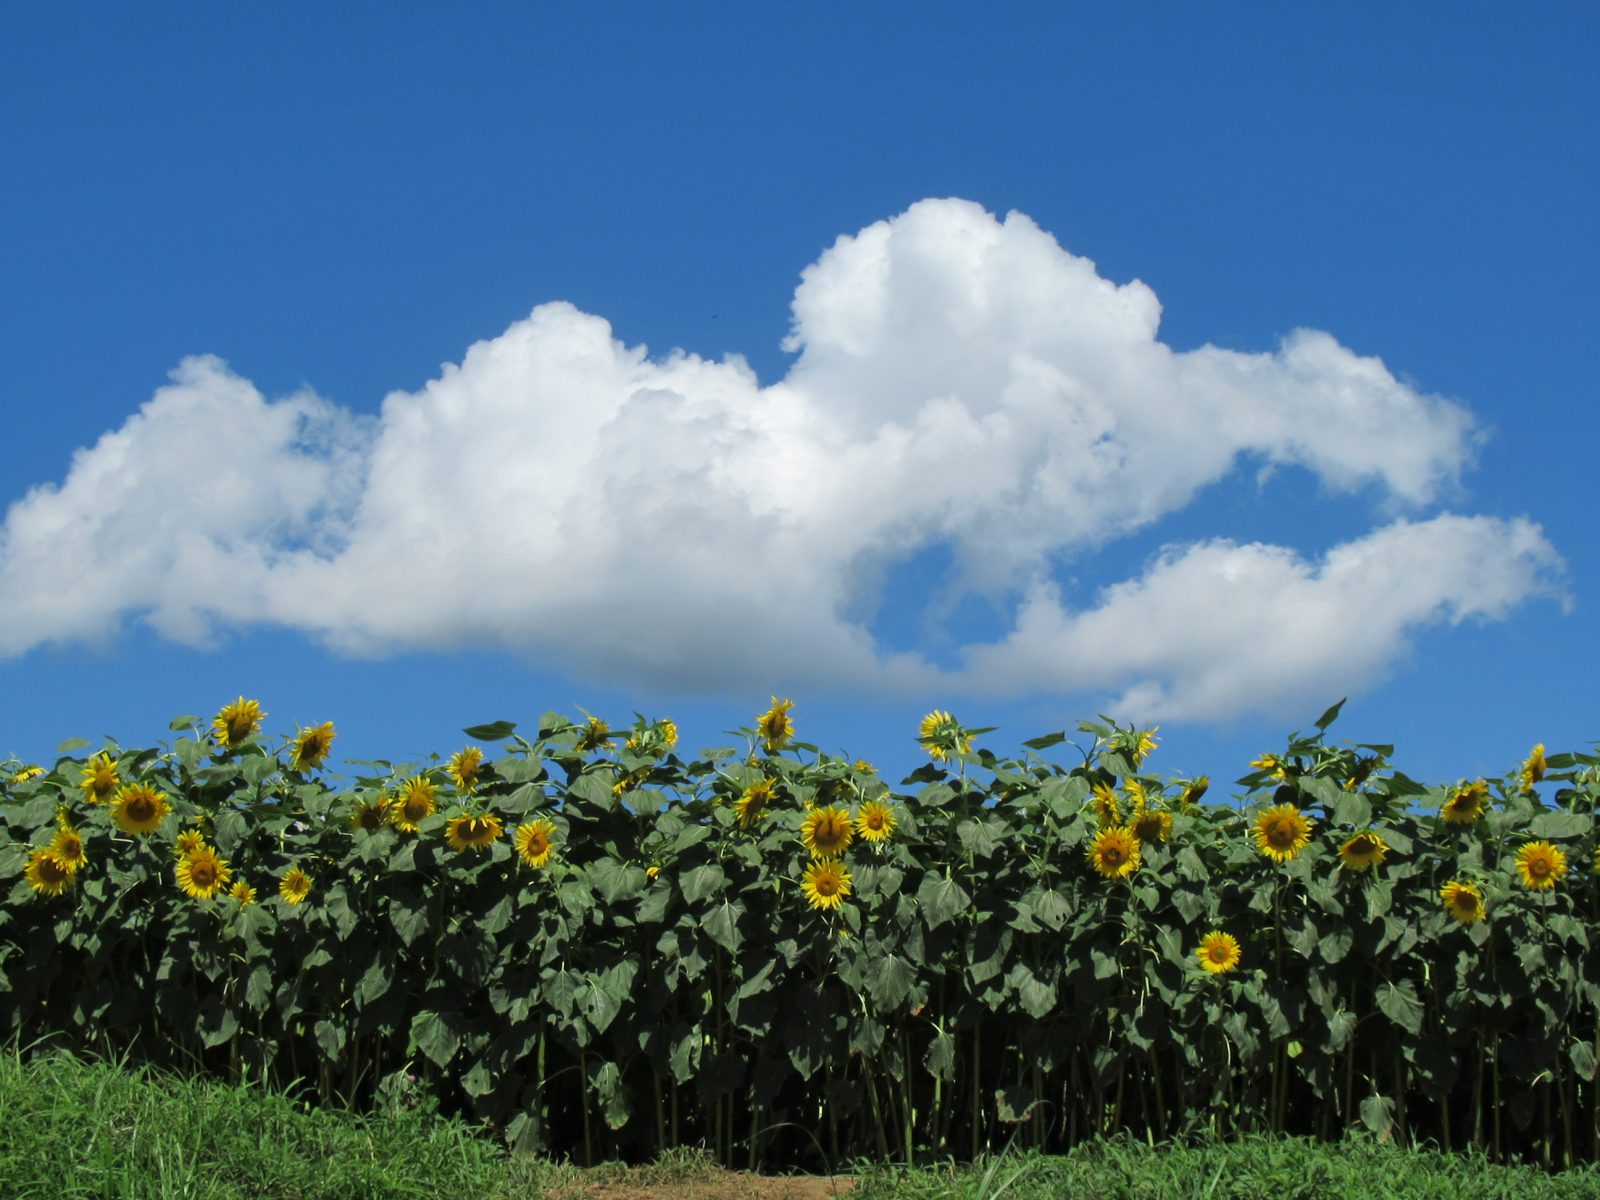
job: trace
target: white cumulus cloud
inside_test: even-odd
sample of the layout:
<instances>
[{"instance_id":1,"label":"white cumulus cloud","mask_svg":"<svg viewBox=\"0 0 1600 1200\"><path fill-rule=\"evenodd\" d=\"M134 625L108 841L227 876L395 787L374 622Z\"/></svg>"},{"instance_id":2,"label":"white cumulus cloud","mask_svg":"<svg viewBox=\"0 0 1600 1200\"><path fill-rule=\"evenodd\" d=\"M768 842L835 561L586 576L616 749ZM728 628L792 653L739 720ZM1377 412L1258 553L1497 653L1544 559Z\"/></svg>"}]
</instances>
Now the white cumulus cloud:
<instances>
[{"instance_id":1,"label":"white cumulus cloud","mask_svg":"<svg viewBox=\"0 0 1600 1200\"><path fill-rule=\"evenodd\" d=\"M681 351L657 358L617 340L605 320L562 303L546 303L420 388L387 396L377 417L353 414L306 393L269 400L215 358L191 358L127 423L77 454L65 479L16 500L0 532L0 653L14 655L44 642L112 636L130 615L183 642L206 645L226 629L264 622L298 629L350 654L485 644L609 682L671 688L846 688L883 692L1103 692L1143 712L1222 715L1372 682L1405 652L1409 630L1464 618L1497 619L1553 585L1561 561L1533 524L1480 517L1403 518L1454 494L1479 440L1471 415L1451 401L1421 393L1319 331L1295 331L1272 353L1171 349L1159 340L1160 302L1144 283L1114 284L1020 213L1000 219L963 200L930 200L837 242L802 274L787 347L798 355L784 379L764 387L738 357L713 362ZM1244 460L1305 467L1330 491L1368 491L1390 523L1308 562L1293 548L1213 542L1168 548L1140 578L1107 586L1096 608L1068 613L1051 582L1053 568L1178 510ZM885 565L938 545L953 551L957 590L982 594L1014 612L1013 629L993 644L964 646L953 669L914 653L886 654L867 630Z\"/></svg>"}]
</instances>

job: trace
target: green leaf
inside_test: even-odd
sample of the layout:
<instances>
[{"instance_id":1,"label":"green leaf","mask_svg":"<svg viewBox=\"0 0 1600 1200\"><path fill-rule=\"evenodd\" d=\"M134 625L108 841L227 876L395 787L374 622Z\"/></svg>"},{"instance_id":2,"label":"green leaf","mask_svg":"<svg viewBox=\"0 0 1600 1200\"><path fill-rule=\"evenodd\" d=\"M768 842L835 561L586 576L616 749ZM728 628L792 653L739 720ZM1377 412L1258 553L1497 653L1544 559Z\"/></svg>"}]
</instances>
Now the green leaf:
<instances>
[{"instance_id":1,"label":"green leaf","mask_svg":"<svg viewBox=\"0 0 1600 1200\"><path fill-rule=\"evenodd\" d=\"M424 1011L417 1014L412 1023L411 1038L412 1044L438 1066L444 1068L448 1066L459 1048L465 1026L464 1018L459 1014Z\"/></svg>"},{"instance_id":2,"label":"green leaf","mask_svg":"<svg viewBox=\"0 0 1600 1200\"><path fill-rule=\"evenodd\" d=\"M1318 950L1324 961L1330 964L1335 964L1343 960L1348 954L1354 943L1354 932L1349 926L1341 924L1333 927L1318 943Z\"/></svg>"},{"instance_id":3,"label":"green leaf","mask_svg":"<svg viewBox=\"0 0 1600 1200\"><path fill-rule=\"evenodd\" d=\"M1395 1120L1394 1113L1395 1106L1391 1099L1373 1093L1364 1099L1359 1107L1361 1117L1368 1130L1385 1142L1391 1137Z\"/></svg>"},{"instance_id":4,"label":"green leaf","mask_svg":"<svg viewBox=\"0 0 1600 1200\"><path fill-rule=\"evenodd\" d=\"M1328 1034L1328 1050L1335 1052L1341 1051L1348 1045L1357 1025L1357 1018L1346 1009L1340 1008L1328 1018L1327 1026Z\"/></svg>"},{"instance_id":5,"label":"green leaf","mask_svg":"<svg viewBox=\"0 0 1600 1200\"><path fill-rule=\"evenodd\" d=\"M891 1011L898 1007L910 993L914 978L914 972L910 964L898 956L891 953L879 963L876 976L870 988L873 1001L881 1011Z\"/></svg>"},{"instance_id":6,"label":"green leaf","mask_svg":"<svg viewBox=\"0 0 1600 1200\"><path fill-rule=\"evenodd\" d=\"M1421 1031L1424 1011L1411 980L1402 980L1398 983L1386 983L1377 988L1375 998L1379 1009L1397 1025L1414 1035Z\"/></svg>"},{"instance_id":7,"label":"green leaf","mask_svg":"<svg viewBox=\"0 0 1600 1200\"><path fill-rule=\"evenodd\" d=\"M1323 712L1315 723L1315 727L1321 732L1325 732L1330 725L1335 721L1348 697L1337 702Z\"/></svg>"},{"instance_id":8,"label":"green leaf","mask_svg":"<svg viewBox=\"0 0 1600 1200\"><path fill-rule=\"evenodd\" d=\"M1594 828L1594 819L1588 815L1569 812L1552 811L1539 814L1529 824L1528 833L1532 838L1560 840L1583 836Z\"/></svg>"},{"instance_id":9,"label":"green leaf","mask_svg":"<svg viewBox=\"0 0 1600 1200\"><path fill-rule=\"evenodd\" d=\"M57 752L64 755L91 745L90 740L80 737L73 737L60 742L57 747Z\"/></svg>"},{"instance_id":10,"label":"green leaf","mask_svg":"<svg viewBox=\"0 0 1600 1200\"><path fill-rule=\"evenodd\" d=\"M964 848L976 858L984 858L993 853L999 843L1004 827L997 822L968 819L958 825L957 834Z\"/></svg>"},{"instance_id":11,"label":"green leaf","mask_svg":"<svg viewBox=\"0 0 1600 1200\"><path fill-rule=\"evenodd\" d=\"M494 741L505 739L511 735L517 727L516 723L502 720L490 723L471 726L463 730L465 736L473 740Z\"/></svg>"},{"instance_id":12,"label":"green leaf","mask_svg":"<svg viewBox=\"0 0 1600 1200\"><path fill-rule=\"evenodd\" d=\"M966 911L971 901L970 895L949 875L929 875L925 876L918 890L916 898L928 928L932 930Z\"/></svg>"},{"instance_id":13,"label":"green leaf","mask_svg":"<svg viewBox=\"0 0 1600 1200\"><path fill-rule=\"evenodd\" d=\"M1039 980L1027 965L1018 963L1010 972L1007 981L1025 1011L1036 1020L1041 1019L1057 1006L1057 990L1054 984Z\"/></svg>"},{"instance_id":14,"label":"green leaf","mask_svg":"<svg viewBox=\"0 0 1600 1200\"><path fill-rule=\"evenodd\" d=\"M1067 735L1063 732L1055 732L1024 741L1022 745L1027 748L1035 750L1043 750L1065 741Z\"/></svg>"},{"instance_id":15,"label":"green leaf","mask_svg":"<svg viewBox=\"0 0 1600 1200\"><path fill-rule=\"evenodd\" d=\"M737 953L743 941L743 935L738 926L739 919L746 910L742 902L724 899L721 903L712 908L702 922L702 927L711 938L731 953Z\"/></svg>"},{"instance_id":16,"label":"green leaf","mask_svg":"<svg viewBox=\"0 0 1600 1200\"><path fill-rule=\"evenodd\" d=\"M954 1080L955 1062L955 1040L951 1033L941 1029L933 1037L924 1056L924 1066L930 1074L947 1082Z\"/></svg>"},{"instance_id":17,"label":"green leaf","mask_svg":"<svg viewBox=\"0 0 1600 1200\"><path fill-rule=\"evenodd\" d=\"M680 887L685 900L692 904L698 903L722 890L726 877L722 868L714 863L708 863L685 872L679 878Z\"/></svg>"},{"instance_id":18,"label":"green leaf","mask_svg":"<svg viewBox=\"0 0 1600 1200\"><path fill-rule=\"evenodd\" d=\"M647 872L641 867L624 864L612 858L601 858L590 864L587 869L589 877L604 902L610 903L633 898L643 890L648 880Z\"/></svg>"}]
</instances>

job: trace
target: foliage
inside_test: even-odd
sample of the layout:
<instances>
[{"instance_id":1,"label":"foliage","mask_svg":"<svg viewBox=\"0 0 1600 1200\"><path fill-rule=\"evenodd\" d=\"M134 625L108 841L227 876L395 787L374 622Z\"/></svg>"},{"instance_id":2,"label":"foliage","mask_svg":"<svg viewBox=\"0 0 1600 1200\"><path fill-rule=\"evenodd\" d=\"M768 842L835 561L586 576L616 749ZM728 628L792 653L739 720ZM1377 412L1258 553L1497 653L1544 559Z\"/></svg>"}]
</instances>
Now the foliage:
<instances>
[{"instance_id":1,"label":"foliage","mask_svg":"<svg viewBox=\"0 0 1600 1200\"><path fill-rule=\"evenodd\" d=\"M0 908L0 1033L55 1037L232 1078L301 1083L310 1100L381 1110L419 1099L499 1129L513 1147L643 1159L695 1144L740 1165L981 1157L1007 1143L1056 1150L1122 1131L1158 1139L1255 1131L1337 1138L1347 1130L1569 1163L1600 1151L1600 956L1589 945L1597 907L1594 755L1535 753L1501 779L1423 787L1391 767L1392 747L1328 742L1338 705L1240 778L1232 801L1202 803L1203 782L1151 774L1152 732L1086 721L1082 747L1056 732L1001 760L943 711L920 732L931 761L892 790L869 768L796 740L784 701L729 747L680 758L672 722L637 719L627 730L546 713L530 738L505 721L465 731L492 752L423 764L363 763L344 781L308 761L301 731L276 748L248 722L180 718L171 748L67 747L51 769L6 773L0 872L14 881ZM1484 920L1442 901L1447 884L1475 890Z\"/></svg>"}]
</instances>

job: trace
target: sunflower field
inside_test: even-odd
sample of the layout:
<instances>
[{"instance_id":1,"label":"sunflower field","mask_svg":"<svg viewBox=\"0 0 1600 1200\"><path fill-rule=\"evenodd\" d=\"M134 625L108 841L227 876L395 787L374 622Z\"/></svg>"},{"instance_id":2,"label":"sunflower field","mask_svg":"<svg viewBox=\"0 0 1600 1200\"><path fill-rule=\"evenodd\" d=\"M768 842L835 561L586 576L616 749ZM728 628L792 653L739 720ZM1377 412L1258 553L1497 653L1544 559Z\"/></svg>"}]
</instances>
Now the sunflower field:
<instances>
[{"instance_id":1,"label":"sunflower field","mask_svg":"<svg viewBox=\"0 0 1600 1200\"><path fill-rule=\"evenodd\" d=\"M728 746L682 757L672 721L636 718L626 729L547 713L527 738L509 721L469 728L460 751L425 764L353 763L351 779L327 773L332 723L269 739L259 704L241 697L210 720L178 718L170 748L66 745L53 767L9 763L0 782L0 868L12 881L0 909L0 1029L16 1043L73 1046L298 1090L308 1102L366 1108L428 1104L496 1127L513 1146L593 1160L704 1145L730 1165L819 1166L862 1156L903 1161L974 1157L1013 1142L1054 1150L1117 1131L1155 1139L1264 1130L1333 1138L1349 1130L1560 1164L1600 1159L1600 948L1590 944L1600 903L1595 818L1600 756L1535 749L1504 777L1423 786L1391 767L1392 747L1329 742L1338 707L1251 764L1228 797L1150 770L1156 732L1095 721L1026 742L1019 756L998 758L948 712L930 712L917 734L930 761L893 788L866 763L831 756L796 738L790 702L777 700Z\"/></svg>"}]
</instances>

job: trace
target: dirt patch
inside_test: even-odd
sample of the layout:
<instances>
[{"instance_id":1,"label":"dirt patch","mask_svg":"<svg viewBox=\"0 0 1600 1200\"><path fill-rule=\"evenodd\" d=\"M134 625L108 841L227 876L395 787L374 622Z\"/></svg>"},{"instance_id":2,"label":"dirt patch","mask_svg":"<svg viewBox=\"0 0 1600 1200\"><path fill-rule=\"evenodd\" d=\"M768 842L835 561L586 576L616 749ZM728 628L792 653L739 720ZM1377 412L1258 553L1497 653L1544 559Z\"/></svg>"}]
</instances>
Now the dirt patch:
<instances>
[{"instance_id":1,"label":"dirt patch","mask_svg":"<svg viewBox=\"0 0 1600 1200\"><path fill-rule=\"evenodd\" d=\"M855 1181L851 1177L805 1176L766 1176L750 1173L710 1169L682 1177L664 1178L646 1167L635 1171L620 1171L601 1179L579 1179L549 1193L551 1200L832 1200L845 1195L853 1189Z\"/></svg>"}]
</instances>

